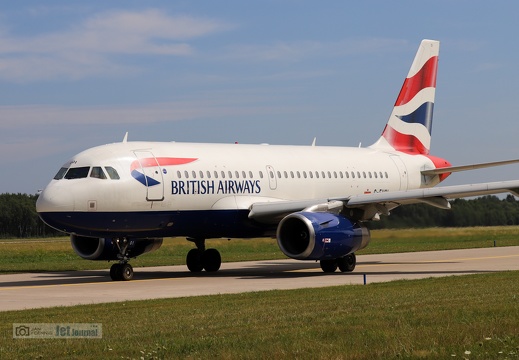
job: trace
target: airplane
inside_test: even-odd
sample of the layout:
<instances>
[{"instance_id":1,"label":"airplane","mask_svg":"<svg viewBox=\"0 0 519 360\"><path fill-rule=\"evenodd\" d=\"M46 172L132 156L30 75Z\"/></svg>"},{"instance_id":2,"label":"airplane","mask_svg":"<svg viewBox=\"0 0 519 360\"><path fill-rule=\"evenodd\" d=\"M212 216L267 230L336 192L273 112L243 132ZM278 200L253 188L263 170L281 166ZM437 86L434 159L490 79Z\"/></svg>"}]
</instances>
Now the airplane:
<instances>
[{"instance_id":1,"label":"airplane","mask_svg":"<svg viewBox=\"0 0 519 360\"><path fill-rule=\"evenodd\" d=\"M378 219L400 205L422 203L444 209L450 209L449 199L509 192L519 197L519 180L435 187L453 172L517 163L519 159L453 167L447 160L430 155L431 133L440 41L422 40L388 120L379 139L369 147L316 146L315 141L309 146L297 146L257 144L222 144L128 141L126 134L122 142L98 146L79 153L65 163L39 196L36 206L39 216L48 225L70 235L72 248L83 259L116 261L109 270L112 280L132 280L134 272L128 260L160 248L164 237L185 237L196 246L187 253L186 264L191 272L217 272L221 265L221 256L217 249L206 247L206 240L214 238L242 238L275 237L280 249L286 256L294 259L319 261L323 272L352 272L356 265L356 253L370 243L370 234L365 222Z\"/></svg>"}]
</instances>

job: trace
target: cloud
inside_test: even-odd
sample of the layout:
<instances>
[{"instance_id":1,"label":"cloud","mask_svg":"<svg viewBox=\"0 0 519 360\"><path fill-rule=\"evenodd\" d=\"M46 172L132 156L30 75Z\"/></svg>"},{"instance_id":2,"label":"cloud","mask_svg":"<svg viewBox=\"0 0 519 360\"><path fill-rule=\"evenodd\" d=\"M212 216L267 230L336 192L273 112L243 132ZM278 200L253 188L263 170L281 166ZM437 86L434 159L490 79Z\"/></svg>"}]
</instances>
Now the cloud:
<instances>
[{"instance_id":1,"label":"cloud","mask_svg":"<svg viewBox=\"0 0 519 360\"><path fill-rule=\"evenodd\" d=\"M69 29L58 32L22 37L13 35L4 29L0 34L0 78L22 82L59 78L76 79L94 75L118 75L138 70L133 66L126 65L124 55L169 56L189 56L194 54L195 50L187 41L232 28L230 24L218 20L180 15L172 16L158 10L151 9L139 12L123 11L114 11L97 14Z\"/></svg>"},{"instance_id":2,"label":"cloud","mask_svg":"<svg viewBox=\"0 0 519 360\"><path fill-rule=\"evenodd\" d=\"M88 107L74 106L32 105L6 106L0 106L0 118L4 120L0 124L0 129L7 131L37 127L52 128L62 125L89 125L146 124L189 120L196 119L216 119L248 115L258 115L276 113L287 113L297 111L300 107L293 108L288 105L266 105L261 102L269 95L254 94L248 95L223 93L218 96L212 93L208 99L191 100L135 105L92 106Z\"/></svg>"},{"instance_id":3,"label":"cloud","mask_svg":"<svg viewBox=\"0 0 519 360\"><path fill-rule=\"evenodd\" d=\"M332 57L384 52L397 49L401 49L409 44L407 41L397 39L372 38L368 39L349 39L332 42L304 41L288 42L278 42L273 44L261 45L235 45L227 47L227 52L223 59L237 59L251 61L274 61L297 62L312 57Z\"/></svg>"}]
</instances>

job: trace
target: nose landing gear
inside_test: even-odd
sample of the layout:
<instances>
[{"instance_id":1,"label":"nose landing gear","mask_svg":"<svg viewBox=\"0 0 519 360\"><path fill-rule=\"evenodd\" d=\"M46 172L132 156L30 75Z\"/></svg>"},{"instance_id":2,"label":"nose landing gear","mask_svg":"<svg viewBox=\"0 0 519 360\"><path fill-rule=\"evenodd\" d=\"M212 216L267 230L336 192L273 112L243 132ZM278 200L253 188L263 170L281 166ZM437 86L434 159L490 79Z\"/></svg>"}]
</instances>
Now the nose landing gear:
<instances>
[{"instance_id":1,"label":"nose landing gear","mask_svg":"<svg viewBox=\"0 0 519 360\"><path fill-rule=\"evenodd\" d=\"M110 276L112 280L117 281L128 281L132 279L134 274L133 267L128 263L129 259L127 250L130 243L127 238L117 238L112 240L112 243L118 248L119 252L117 256L119 260L119 263L113 264L110 269Z\"/></svg>"},{"instance_id":2,"label":"nose landing gear","mask_svg":"<svg viewBox=\"0 0 519 360\"><path fill-rule=\"evenodd\" d=\"M132 279L133 277L133 268L129 263L125 262L121 263L117 263L112 265L110 269L110 276L112 280L117 281L128 281Z\"/></svg>"}]
</instances>

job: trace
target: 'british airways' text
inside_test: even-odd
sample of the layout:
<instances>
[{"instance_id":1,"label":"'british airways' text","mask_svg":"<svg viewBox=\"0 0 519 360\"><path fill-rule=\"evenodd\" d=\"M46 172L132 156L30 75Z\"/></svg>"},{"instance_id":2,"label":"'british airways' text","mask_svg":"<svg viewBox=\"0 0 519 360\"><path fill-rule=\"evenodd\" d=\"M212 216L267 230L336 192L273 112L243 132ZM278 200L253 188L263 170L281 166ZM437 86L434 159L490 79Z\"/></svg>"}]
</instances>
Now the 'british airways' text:
<instances>
[{"instance_id":1,"label":"'british airways' text","mask_svg":"<svg viewBox=\"0 0 519 360\"><path fill-rule=\"evenodd\" d=\"M213 180L175 180L171 182L172 186L172 195L184 195L199 194L203 195L206 194L210 195L215 194L257 194L261 192L260 180L221 180L217 181Z\"/></svg>"}]
</instances>

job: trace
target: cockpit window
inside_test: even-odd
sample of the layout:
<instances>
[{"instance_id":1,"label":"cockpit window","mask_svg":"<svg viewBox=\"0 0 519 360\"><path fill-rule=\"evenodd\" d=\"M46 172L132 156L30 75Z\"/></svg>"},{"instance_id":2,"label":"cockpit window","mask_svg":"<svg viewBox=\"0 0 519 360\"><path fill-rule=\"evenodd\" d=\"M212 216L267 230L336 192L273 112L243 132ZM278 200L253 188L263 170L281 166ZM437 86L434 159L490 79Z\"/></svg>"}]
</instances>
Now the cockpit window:
<instances>
[{"instance_id":1,"label":"cockpit window","mask_svg":"<svg viewBox=\"0 0 519 360\"><path fill-rule=\"evenodd\" d=\"M94 178L103 179L107 179L107 178L104 172L101 167L93 167L91 173L90 172L90 177Z\"/></svg>"},{"instance_id":2,"label":"cockpit window","mask_svg":"<svg viewBox=\"0 0 519 360\"><path fill-rule=\"evenodd\" d=\"M73 179L86 178L88 175L90 168L91 167L79 167L75 168L70 168L66 174L64 178L67 179Z\"/></svg>"},{"instance_id":3,"label":"cockpit window","mask_svg":"<svg viewBox=\"0 0 519 360\"><path fill-rule=\"evenodd\" d=\"M54 180L58 180L62 179L66 172L67 172L68 168L66 167L62 167L57 173L54 178Z\"/></svg>"},{"instance_id":4,"label":"cockpit window","mask_svg":"<svg viewBox=\"0 0 519 360\"><path fill-rule=\"evenodd\" d=\"M120 178L117 172L113 167L107 166L106 165L105 169L108 174L108 175L112 180L116 180L120 179Z\"/></svg>"}]
</instances>

